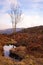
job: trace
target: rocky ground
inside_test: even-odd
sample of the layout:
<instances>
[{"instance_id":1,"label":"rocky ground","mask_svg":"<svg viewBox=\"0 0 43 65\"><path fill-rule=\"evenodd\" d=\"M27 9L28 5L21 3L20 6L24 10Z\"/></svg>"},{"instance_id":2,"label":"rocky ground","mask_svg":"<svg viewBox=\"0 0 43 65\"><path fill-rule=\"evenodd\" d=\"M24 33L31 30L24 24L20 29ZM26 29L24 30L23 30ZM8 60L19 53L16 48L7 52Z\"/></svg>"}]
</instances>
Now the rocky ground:
<instances>
[{"instance_id":1,"label":"rocky ground","mask_svg":"<svg viewBox=\"0 0 43 65\"><path fill-rule=\"evenodd\" d=\"M0 34L0 65L43 65L43 26L39 26L37 27L36 27L25 29L17 33L9 34L11 35L4 34ZM11 44L16 45L16 48L12 48L10 51L10 56L12 57L16 56L15 57L18 61L13 60L12 58L8 58L3 56L3 47L6 43L7 45ZM3 61L2 62L2 60L3 60Z\"/></svg>"}]
</instances>

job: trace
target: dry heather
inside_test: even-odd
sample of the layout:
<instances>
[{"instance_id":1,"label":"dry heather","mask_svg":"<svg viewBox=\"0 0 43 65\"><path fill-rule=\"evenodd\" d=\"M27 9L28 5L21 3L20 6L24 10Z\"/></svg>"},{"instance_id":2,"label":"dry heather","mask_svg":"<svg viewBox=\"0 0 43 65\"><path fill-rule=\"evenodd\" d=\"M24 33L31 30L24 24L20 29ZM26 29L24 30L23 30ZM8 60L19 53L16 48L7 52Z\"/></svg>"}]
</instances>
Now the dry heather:
<instances>
[{"instance_id":1,"label":"dry heather","mask_svg":"<svg viewBox=\"0 0 43 65\"><path fill-rule=\"evenodd\" d=\"M14 33L9 35L6 34L0 34L0 65L43 65L43 26L35 27L34 28L28 28L28 29L25 29L15 34ZM17 62L17 61L14 60L10 58L4 57L2 56L3 55L3 47L5 44L8 44L9 45L9 44L13 44L16 45L18 48L17 50L15 50L16 51L16 53L18 52L18 55L20 55L22 57L22 55L25 57L20 61ZM26 49L27 50L27 54L26 55L25 54L24 55L22 53L24 53L25 50L23 50L23 47L22 50L24 52L20 53L21 52L21 50L18 50L20 46L22 47L22 46L25 46ZM18 50L18 51L17 50ZM19 51L19 52L18 51ZM14 52L15 53L15 52ZM20 54L19 53L20 53Z\"/></svg>"},{"instance_id":2,"label":"dry heather","mask_svg":"<svg viewBox=\"0 0 43 65\"><path fill-rule=\"evenodd\" d=\"M11 59L12 58L8 58L6 57L0 56L0 65L43 65L43 58L36 58L32 56L28 55L25 57L26 58L21 61L17 61L16 63L16 61Z\"/></svg>"}]
</instances>

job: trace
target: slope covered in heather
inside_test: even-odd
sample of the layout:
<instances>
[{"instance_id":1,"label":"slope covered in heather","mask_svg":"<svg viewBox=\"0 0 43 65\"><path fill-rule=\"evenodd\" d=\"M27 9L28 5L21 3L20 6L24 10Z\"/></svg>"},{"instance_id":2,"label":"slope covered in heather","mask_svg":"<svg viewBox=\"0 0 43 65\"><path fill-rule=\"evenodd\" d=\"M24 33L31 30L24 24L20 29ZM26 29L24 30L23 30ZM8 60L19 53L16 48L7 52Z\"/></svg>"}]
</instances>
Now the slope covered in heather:
<instances>
[{"instance_id":1,"label":"slope covered in heather","mask_svg":"<svg viewBox=\"0 0 43 65\"><path fill-rule=\"evenodd\" d=\"M37 26L37 27L27 28L27 29L24 29L18 32L7 35L7 34L0 34L0 65L5 65L6 64L6 65L43 65L43 26ZM13 55L17 55L22 58L22 60L17 62L14 60L12 61L11 57L10 59L6 57L3 57L3 46L6 45L6 44L9 45L9 44L13 44L16 45L17 47L16 49L13 48L13 49L10 50L11 53L13 53ZM1 61L4 60L4 61ZM12 56L12 55L11 55ZM7 61L8 60L8 61Z\"/></svg>"},{"instance_id":2,"label":"slope covered in heather","mask_svg":"<svg viewBox=\"0 0 43 65\"><path fill-rule=\"evenodd\" d=\"M15 39L17 42L16 46L17 45L18 46L23 45L21 46L26 46L28 51L28 53L29 53L36 56L37 57L43 57L43 26L36 26L38 27L34 27L26 29L25 29L19 32L14 35L14 34L11 35L13 39Z\"/></svg>"}]
</instances>

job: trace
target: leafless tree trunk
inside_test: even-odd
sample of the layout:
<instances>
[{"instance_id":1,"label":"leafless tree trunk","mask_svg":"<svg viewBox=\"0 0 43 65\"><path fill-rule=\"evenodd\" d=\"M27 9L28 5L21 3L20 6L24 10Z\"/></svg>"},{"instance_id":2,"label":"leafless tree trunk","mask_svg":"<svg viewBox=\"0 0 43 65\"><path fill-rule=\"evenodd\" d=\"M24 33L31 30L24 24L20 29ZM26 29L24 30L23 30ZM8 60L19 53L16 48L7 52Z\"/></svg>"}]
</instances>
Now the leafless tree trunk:
<instances>
[{"instance_id":1,"label":"leafless tree trunk","mask_svg":"<svg viewBox=\"0 0 43 65\"><path fill-rule=\"evenodd\" d=\"M17 23L21 21L21 15L22 13L20 8L18 7L20 6L16 6L15 8L14 4L11 4L11 14L10 15L12 20L11 23L12 21L13 32L16 32L16 27Z\"/></svg>"}]
</instances>

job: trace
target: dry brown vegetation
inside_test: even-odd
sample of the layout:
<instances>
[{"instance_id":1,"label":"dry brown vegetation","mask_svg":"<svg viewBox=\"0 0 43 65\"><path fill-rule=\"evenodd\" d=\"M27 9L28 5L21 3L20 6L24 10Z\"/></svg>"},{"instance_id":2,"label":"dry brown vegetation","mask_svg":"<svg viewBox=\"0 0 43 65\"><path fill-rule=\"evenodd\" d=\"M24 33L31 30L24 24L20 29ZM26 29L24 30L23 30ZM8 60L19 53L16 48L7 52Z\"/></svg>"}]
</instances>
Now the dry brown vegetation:
<instances>
[{"instance_id":1,"label":"dry brown vegetation","mask_svg":"<svg viewBox=\"0 0 43 65\"><path fill-rule=\"evenodd\" d=\"M0 34L0 65L43 65L43 26L38 26L38 27L28 28L28 29L25 29L15 34L13 33L13 34L7 35L7 34ZM11 58L10 59L2 56L3 55L3 47L5 44L13 44L17 46L17 49L16 50L14 49L13 50L15 50L15 51L12 51L22 57L23 54L24 58L21 61L17 62L15 60L12 61L12 59ZM27 51L24 50L24 46L26 48ZM21 49L22 48L22 50ZM15 51L17 51L15 52ZM7 60L9 60L7 61ZM17 53L18 52L18 53ZM26 53L27 53L27 54ZM26 55L25 55L26 54ZM2 61L3 60L3 61Z\"/></svg>"}]
</instances>

